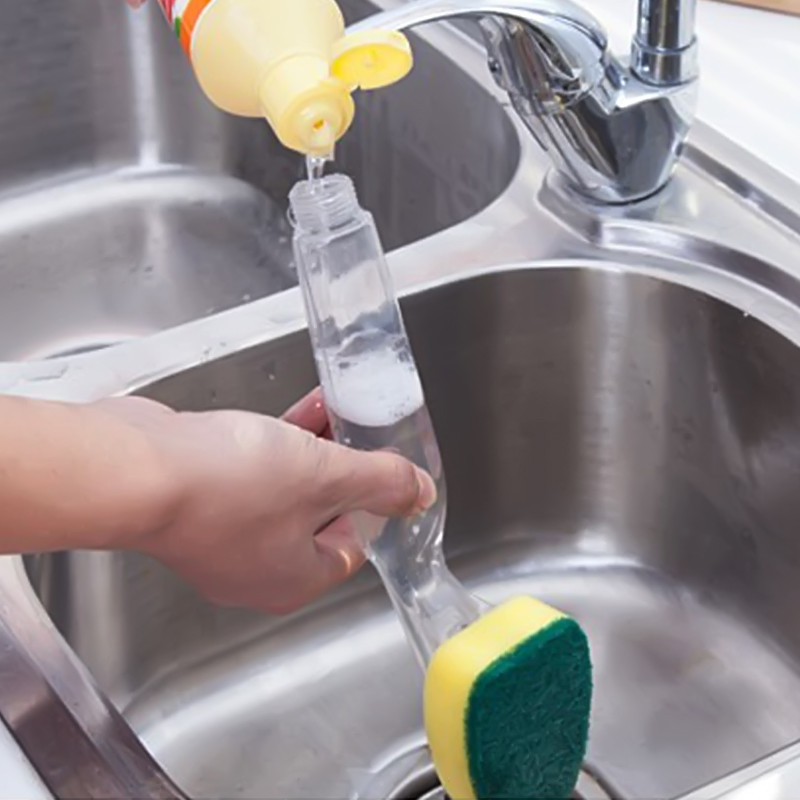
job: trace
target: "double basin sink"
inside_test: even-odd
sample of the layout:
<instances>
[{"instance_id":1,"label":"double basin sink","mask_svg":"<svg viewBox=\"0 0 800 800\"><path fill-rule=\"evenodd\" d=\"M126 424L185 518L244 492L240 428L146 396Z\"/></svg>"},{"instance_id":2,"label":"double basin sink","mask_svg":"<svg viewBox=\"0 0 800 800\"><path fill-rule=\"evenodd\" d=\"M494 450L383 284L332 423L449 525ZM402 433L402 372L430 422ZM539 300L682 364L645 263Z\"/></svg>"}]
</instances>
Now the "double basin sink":
<instances>
[{"instance_id":1,"label":"double basin sink","mask_svg":"<svg viewBox=\"0 0 800 800\"><path fill-rule=\"evenodd\" d=\"M529 592L573 614L590 634L597 690L588 758L577 792L583 798L739 797L755 786L787 799L800 792L800 626L800 209L796 189L713 133L697 125L678 172L662 193L628 208L594 208L570 198L550 177L542 155L491 84L480 47L457 30L435 25L414 37L418 66L401 85L360 99L356 126L337 151L337 166L355 178L363 204L374 212L387 248L443 454L451 498L445 545L455 574L489 601ZM86 0L68 11L56 0L0 7L0 59L27 59L31 70L3 70L0 137L0 392L77 401L135 392L185 410L235 407L276 415L315 384L314 367L293 269L285 197L303 165L278 147L263 123L221 116L202 99L155 7L134 16L106 0ZM57 797L440 798L422 733L419 674L381 587L371 569L306 610L281 619L211 606L154 560L123 553L71 552L0 560L0 715ZM352 20L376 5L356 0L341 4Z\"/></svg>"}]
</instances>

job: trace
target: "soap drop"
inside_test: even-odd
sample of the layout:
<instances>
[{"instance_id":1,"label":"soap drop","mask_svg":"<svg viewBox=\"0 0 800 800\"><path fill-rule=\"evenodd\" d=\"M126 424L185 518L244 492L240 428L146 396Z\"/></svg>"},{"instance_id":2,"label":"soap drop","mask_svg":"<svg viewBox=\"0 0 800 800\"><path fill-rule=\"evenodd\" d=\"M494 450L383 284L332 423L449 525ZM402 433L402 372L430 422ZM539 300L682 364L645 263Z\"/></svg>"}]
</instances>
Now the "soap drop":
<instances>
[{"instance_id":1,"label":"soap drop","mask_svg":"<svg viewBox=\"0 0 800 800\"><path fill-rule=\"evenodd\" d=\"M319 180L323 178L327 162L333 161L334 155L332 151L331 153L323 156L309 155L306 156L306 168L309 181Z\"/></svg>"}]
</instances>

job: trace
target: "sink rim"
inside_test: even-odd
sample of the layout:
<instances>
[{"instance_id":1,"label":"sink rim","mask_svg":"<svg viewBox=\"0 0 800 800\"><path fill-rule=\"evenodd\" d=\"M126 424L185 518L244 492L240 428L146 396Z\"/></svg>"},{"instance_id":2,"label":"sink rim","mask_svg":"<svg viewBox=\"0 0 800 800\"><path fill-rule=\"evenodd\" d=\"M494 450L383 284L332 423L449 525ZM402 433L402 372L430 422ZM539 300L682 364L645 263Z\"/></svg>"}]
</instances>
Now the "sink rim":
<instances>
[{"instance_id":1,"label":"sink rim","mask_svg":"<svg viewBox=\"0 0 800 800\"><path fill-rule=\"evenodd\" d=\"M42 363L0 364L0 391L37 398L80 402L133 393L142 387L202 364L277 340L307 328L300 289L292 288L240 307L157 333L143 339L135 339L81 356L58 358ZM531 270L586 270L651 278L695 291L727 304L760 321L800 347L800 274L790 279L798 297L795 302L745 275L711 265L668 257L645 256L632 250L595 256L512 262L461 270L433 257L428 265L423 281L403 270L402 262L394 272L396 290L401 298L424 293L440 287L460 283L496 273ZM389 263L414 260L415 245L388 255ZM777 266L761 262L767 276L787 277Z\"/></svg>"},{"instance_id":2,"label":"sink rim","mask_svg":"<svg viewBox=\"0 0 800 800\"><path fill-rule=\"evenodd\" d=\"M591 206L571 198L547 171L540 186L528 166L543 157L532 138L504 102L505 113L519 136L520 154L517 169L505 191L470 219L386 254L399 297L498 271L573 267L628 272L682 285L742 309L798 345L800 341L800 195L796 184L703 123L695 124L687 152L672 181L655 196L628 206ZM147 383L306 328L300 288L293 287L249 303L89 353L29 362L0 362L0 393L54 400L86 401L129 393ZM458 56L460 69L473 70L484 59L479 45L449 26L431 26L419 32L448 57ZM702 200L712 208L722 200L760 233L760 240L752 247L746 238L726 243L726 235L737 226L703 218ZM473 80L503 103L501 95L485 70ZM541 222L545 235L531 221Z\"/></svg>"}]
</instances>

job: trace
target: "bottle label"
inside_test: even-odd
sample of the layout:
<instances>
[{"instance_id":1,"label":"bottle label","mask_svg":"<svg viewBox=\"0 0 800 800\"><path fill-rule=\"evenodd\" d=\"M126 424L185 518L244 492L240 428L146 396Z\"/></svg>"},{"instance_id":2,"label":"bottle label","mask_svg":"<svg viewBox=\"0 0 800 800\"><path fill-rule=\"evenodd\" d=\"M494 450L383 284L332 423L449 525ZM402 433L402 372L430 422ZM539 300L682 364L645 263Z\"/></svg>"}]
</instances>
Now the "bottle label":
<instances>
[{"instance_id":1,"label":"bottle label","mask_svg":"<svg viewBox=\"0 0 800 800\"><path fill-rule=\"evenodd\" d=\"M197 22L204 11L214 0L157 0L168 22L173 29L187 56L191 58L191 46L192 36Z\"/></svg>"}]
</instances>

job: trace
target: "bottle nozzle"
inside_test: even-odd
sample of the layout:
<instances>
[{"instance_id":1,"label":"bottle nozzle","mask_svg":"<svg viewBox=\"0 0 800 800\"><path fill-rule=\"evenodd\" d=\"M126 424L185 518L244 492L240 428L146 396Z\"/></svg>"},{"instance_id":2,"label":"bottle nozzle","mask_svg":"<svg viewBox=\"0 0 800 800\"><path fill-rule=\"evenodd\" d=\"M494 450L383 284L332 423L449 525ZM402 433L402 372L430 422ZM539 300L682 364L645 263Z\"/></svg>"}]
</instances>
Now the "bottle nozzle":
<instances>
[{"instance_id":1,"label":"bottle nozzle","mask_svg":"<svg viewBox=\"0 0 800 800\"><path fill-rule=\"evenodd\" d=\"M343 110L340 102L332 103L324 98L320 98L307 104L297 115L294 128L298 139L304 143L303 151L306 155L321 156L326 156L332 152L337 141L349 124L345 119L347 111Z\"/></svg>"},{"instance_id":2,"label":"bottle nozzle","mask_svg":"<svg viewBox=\"0 0 800 800\"><path fill-rule=\"evenodd\" d=\"M328 60L315 56L301 55L286 59L277 65L264 76L259 94L263 113L284 146L307 155L327 155L349 127L353 119L355 107L349 90L341 81L330 77Z\"/></svg>"}]
</instances>

